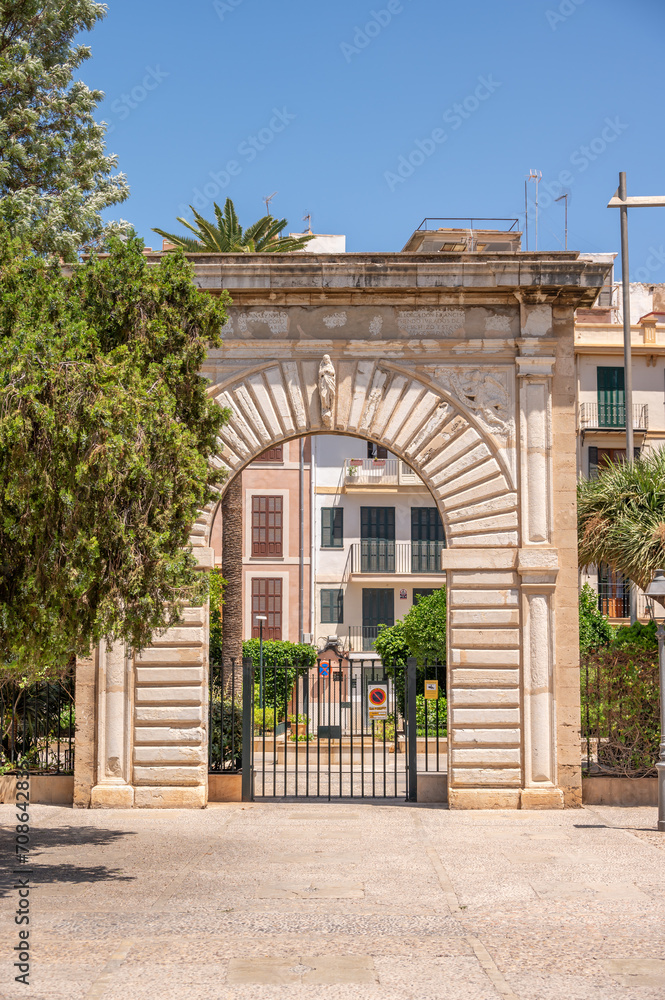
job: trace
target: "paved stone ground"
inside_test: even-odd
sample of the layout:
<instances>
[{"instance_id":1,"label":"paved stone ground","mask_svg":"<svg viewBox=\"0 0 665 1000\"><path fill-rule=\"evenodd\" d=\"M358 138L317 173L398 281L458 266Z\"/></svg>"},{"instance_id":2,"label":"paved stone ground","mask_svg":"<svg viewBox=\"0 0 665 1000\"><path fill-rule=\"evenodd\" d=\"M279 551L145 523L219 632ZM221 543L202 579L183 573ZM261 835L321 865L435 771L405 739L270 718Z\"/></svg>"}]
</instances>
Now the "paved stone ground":
<instances>
[{"instance_id":1,"label":"paved stone ground","mask_svg":"<svg viewBox=\"0 0 665 1000\"><path fill-rule=\"evenodd\" d=\"M211 806L207 811L82 811L46 806L32 806L34 888L31 893L32 978L28 987L13 982L12 947L18 941L13 919L18 894L12 887L14 810L0 805L5 876L0 891L0 997L4 1000L246 1000L361 998L367 1000L661 1000L665 995L665 835L654 835L655 809L588 808L561 812L452 812L442 808L396 804L287 802Z\"/></svg>"}]
</instances>

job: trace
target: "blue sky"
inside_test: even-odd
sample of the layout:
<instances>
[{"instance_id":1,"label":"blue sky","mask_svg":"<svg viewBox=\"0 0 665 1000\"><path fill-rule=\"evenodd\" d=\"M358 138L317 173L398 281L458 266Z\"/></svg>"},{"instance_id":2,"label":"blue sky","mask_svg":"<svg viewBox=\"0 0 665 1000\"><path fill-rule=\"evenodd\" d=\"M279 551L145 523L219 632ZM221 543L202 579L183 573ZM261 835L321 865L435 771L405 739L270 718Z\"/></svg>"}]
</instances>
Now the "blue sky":
<instances>
[{"instance_id":1,"label":"blue sky","mask_svg":"<svg viewBox=\"0 0 665 1000\"><path fill-rule=\"evenodd\" d=\"M176 219L191 202L212 217L212 201L232 197L244 225L264 214L263 198L277 190L272 213L288 219L291 231L303 230L302 216L311 211L315 232L346 234L348 251L398 251L424 216L517 216L523 226L525 178L531 168L542 171L539 249L564 249L563 203L552 198L569 192L569 248L585 251L618 250L619 212L605 208L623 168L628 173L629 194L665 194L662 61L665 7L661 0L433 0L189 0L110 0L108 18L85 39L94 53L80 71L86 83L107 93L97 115L111 125L107 143L131 183L131 199L107 215L128 219L152 247L162 246L152 227L179 229ZM665 281L665 209L638 210L630 214L632 280ZM535 248L533 207L530 211L530 250Z\"/></svg>"}]
</instances>

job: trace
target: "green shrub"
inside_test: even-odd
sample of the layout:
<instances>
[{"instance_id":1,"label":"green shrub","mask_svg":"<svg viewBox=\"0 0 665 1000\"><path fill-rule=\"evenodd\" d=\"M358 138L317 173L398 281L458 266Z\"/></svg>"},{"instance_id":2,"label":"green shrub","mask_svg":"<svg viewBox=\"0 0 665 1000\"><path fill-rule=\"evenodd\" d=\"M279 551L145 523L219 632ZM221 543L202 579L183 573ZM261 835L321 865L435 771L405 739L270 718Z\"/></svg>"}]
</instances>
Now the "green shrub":
<instances>
[{"instance_id":1,"label":"green shrub","mask_svg":"<svg viewBox=\"0 0 665 1000\"><path fill-rule=\"evenodd\" d=\"M612 640L615 631L608 618L601 613L598 604L598 595L588 583L582 587L579 597L579 639L580 655L583 659L590 653L601 647L607 646Z\"/></svg>"},{"instance_id":2,"label":"green shrub","mask_svg":"<svg viewBox=\"0 0 665 1000\"><path fill-rule=\"evenodd\" d=\"M316 649L309 645L277 640L263 640L264 688L264 701L267 706L276 706L282 713L290 700L298 671L306 674L316 661ZM260 685L260 639L252 639L243 642L243 657L251 657L255 670L255 701L257 696L256 690Z\"/></svg>"}]
</instances>

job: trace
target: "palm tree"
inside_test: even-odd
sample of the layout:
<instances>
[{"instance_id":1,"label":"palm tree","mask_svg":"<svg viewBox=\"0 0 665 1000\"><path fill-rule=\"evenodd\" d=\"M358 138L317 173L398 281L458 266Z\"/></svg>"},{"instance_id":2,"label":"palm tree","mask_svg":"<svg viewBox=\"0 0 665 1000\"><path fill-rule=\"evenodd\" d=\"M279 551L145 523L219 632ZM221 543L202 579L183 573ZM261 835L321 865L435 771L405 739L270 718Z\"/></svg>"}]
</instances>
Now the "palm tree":
<instances>
[{"instance_id":1,"label":"palm tree","mask_svg":"<svg viewBox=\"0 0 665 1000\"><path fill-rule=\"evenodd\" d=\"M280 237L279 233L287 226L287 219L276 220L270 215L264 216L244 231L240 225L232 200L227 198L223 212L215 202L214 209L217 225L207 220L191 206L196 225L191 224L180 216L177 220L194 234L195 239L189 236L172 234L157 228L153 230L177 247L191 253L288 252L303 250L306 244L314 237L310 234L297 237Z\"/></svg>"},{"instance_id":2,"label":"palm tree","mask_svg":"<svg viewBox=\"0 0 665 1000\"><path fill-rule=\"evenodd\" d=\"M582 480L578 486L578 529L579 559L583 568L593 564L606 563L645 590L656 569L665 566L665 448L631 462L608 463L595 480Z\"/></svg>"}]
</instances>

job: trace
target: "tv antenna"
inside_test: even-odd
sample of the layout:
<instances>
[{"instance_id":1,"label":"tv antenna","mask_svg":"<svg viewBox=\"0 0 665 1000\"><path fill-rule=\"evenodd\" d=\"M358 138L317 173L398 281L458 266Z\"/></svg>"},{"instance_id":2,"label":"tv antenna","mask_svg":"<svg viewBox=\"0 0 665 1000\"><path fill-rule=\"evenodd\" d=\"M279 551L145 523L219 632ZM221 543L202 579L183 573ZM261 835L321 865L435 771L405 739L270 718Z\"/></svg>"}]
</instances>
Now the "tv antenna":
<instances>
[{"instance_id":1,"label":"tv antenna","mask_svg":"<svg viewBox=\"0 0 665 1000\"><path fill-rule=\"evenodd\" d=\"M535 207L535 250L538 251L538 186L542 176L542 171L531 169L525 183L525 204L527 197L527 183L530 181L535 181L536 186ZM528 232L527 234L527 250L528 248Z\"/></svg>"},{"instance_id":2,"label":"tv antenna","mask_svg":"<svg viewBox=\"0 0 665 1000\"><path fill-rule=\"evenodd\" d=\"M555 202L560 202L558 201L564 200L565 216L565 238L564 249L567 250L568 248L568 202L569 194L565 193L555 199Z\"/></svg>"},{"instance_id":3,"label":"tv antenna","mask_svg":"<svg viewBox=\"0 0 665 1000\"><path fill-rule=\"evenodd\" d=\"M307 222L308 230L309 234L312 234L312 230L311 226L312 216L309 212L302 217L302 221L306 221Z\"/></svg>"},{"instance_id":4,"label":"tv antenna","mask_svg":"<svg viewBox=\"0 0 665 1000\"><path fill-rule=\"evenodd\" d=\"M270 195L263 198L266 206L266 214L271 216L270 203L279 192L275 191Z\"/></svg>"}]
</instances>

